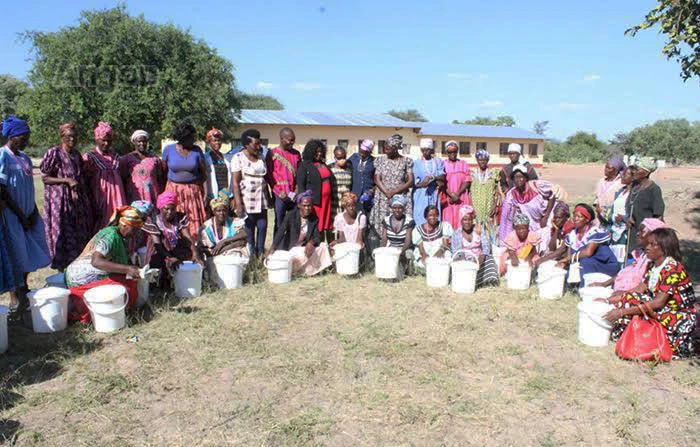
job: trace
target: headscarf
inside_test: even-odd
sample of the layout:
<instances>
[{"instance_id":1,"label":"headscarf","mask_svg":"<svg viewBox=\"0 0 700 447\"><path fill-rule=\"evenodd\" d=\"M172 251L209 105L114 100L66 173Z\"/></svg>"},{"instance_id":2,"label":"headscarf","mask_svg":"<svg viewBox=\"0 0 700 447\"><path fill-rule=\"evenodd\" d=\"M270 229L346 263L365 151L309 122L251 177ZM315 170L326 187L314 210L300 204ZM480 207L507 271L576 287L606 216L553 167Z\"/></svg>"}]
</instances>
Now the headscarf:
<instances>
[{"instance_id":1,"label":"headscarf","mask_svg":"<svg viewBox=\"0 0 700 447\"><path fill-rule=\"evenodd\" d=\"M215 128L211 128L206 134L205 140L208 144L212 138L216 136L223 137L223 132L219 129Z\"/></svg>"},{"instance_id":2,"label":"headscarf","mask_svg":"<svg viewBox=\"0 0 700 447\"><path fill-rule=\"evenodd\" d=\"M296 203L300 205L302 201L306 199L313 199L313 192L310 190L306 190L296 196Z\"/></svg>"},{"instance_id":3,"label":"headscarf","mask_svg":"<svg viewBox=\"0 0 700 447\"><path fill-rule=\"evenodd\" d=\"M647 232L650 232L660 228L668 228L665 222L657 218L646 218L641 222L641 226L645 228Z\"/></svg>"},{"instance_id":4,"label":"headscarf","mask_svg":"<svg viewBox=\"0 0 700 447\"><path fill-rule=\"evenodd\" d=\"M59 133L60 137L62 137L67 134L71 130L75 132L76 128L75 124L70 122L62 123L59 127Z\"/></svg>"},{"instance_id":5,"label":"headscarf","mask_svg":"<svg viewBox=\"0 0 700 447\"><path fill-rule=\"evenodd\" d=\"M156 205L159 210L163 208L168 205L173 205L177 206L178 202L178 199L176 194L170 191L166 191L158 196Z\"/></svg>"},{"instance_id":6,"label":"headscarf","mask_svg":"<svg viewBox=\"0 0 700 447\"><path fill-rule=\"evenodd\" d=\"M97 126L94 130L94 135L95 139L99 139L102 140L113 135L113 130L110 124L107 122L100 121Z\"/></svg>"},{"instance_id":7,"label":"headscarf","mask_svg":"<svg viewBox=\"0 0 700 447\"><path fill-rule=\"evenodd\" d=\"M487 161L490 157L489 152L483 149L476 150L475 157L477 160L482 159L487 159Z\"/></svg>"},{"instance_id":8,"label":"headscarf","mask_svg":"<svg viewBox=\"0 0 700 447\"><path fill-rule=\"evenodd\" d=\"M553 192L553 184L546 180L538 180L533 182L535 189L539 191L542 196L546 199L550 198Z\"/></svg>"},{"instance_id":9,"label":"headscarf","mask_svg":"<svg viewBox=\"0 0 700 447\"><path fill-rule=\"evenodd\" d=\"M577 212L582 215L590 221L593 220L593 216L586 206L584 206L580 204L574 208L574 212Z\"/></svg>"},{"instance_id":10,"label":"headscarf","mask_svg":"<svg viewBox=\"0 0 700 447\"><path fill-rule=\"evenodd\" d=\"M144 130L137 130L132 133L132 134L130 139L133 144L135 144L139 138L144 137L148 140L150 137L149 133Z\"/></svg>"},{"instance_id":11,"label":"headscarf","mask_svg":"<svg viewBox=\"0 0 700 447\"><path fill-rule=\"evenodd\" d=\"M369 139L365 139L361 142L360 146L360 150L364 151L365 152L371 152L374 148L374 142Z\"/></svg>"},{"instance_id":12,"label":"headscarf","mask_svg":"<svg viewBox=\"0 0 700 447\"><path fill-rule=\"evenodd\" d=\"M352 192L346 192L342 195L341 200L341 205L344 210L350 203L356 203L358 202L358 198L356 194Z\"/></svg>"},{"instance_id":13,"label":"headscarf","mask_svg":"<svg viewBox=\"0 0 700 447\"><path fill-rule=\"evenodd\" d=\"M111 218L111 223L113 224L117 223L125 225L136 228L140 228L143 224L143 219L138 211L134 208L130 206L124 206L117 208Z\"/></svg>"},{"instance_id":14,"label":"headscarf","mask_svg":"<svg viewBox=\"0 0 700 447\"><path fill-rule=\"evenodd\" d=\"M512 168L511 177L513 177L514 176L516 172L520 172L524 174L527 178L528 176L528 168L523 164L519 163Z\"/></svg>"},{"instance_id":15,"label":"headscarf","mask_svg":"<svg viewBox=\"0 0 700 447\"><path fill-rule=\"evenodd\" d=\"M434 144L432 139L426 138L421 138L419 143L419 147L422 149L432 149L434 148Z\"/></svg>"},{"instance_id":16,"label":"headscarf","mask_svg":"<svg viewBox=\"0 0 700 447\"><path fill-rule=\"evenodd\" d=\"M388 139L386 144L391 147L397 148L401 148L403 143L403 137L399 134L395 134L388 138Z\"/></svg>"},{"instance_id":17,"label":"headscarf","mask_svg":"<svg viewBox=\"0 0 700 447\"><path fill-rule=\"evenodd\" d=\"M407 204L407 197L402 194L397 194L392 197L390 204L391 208L392 207L396 205L399 205L405 208Z\"/></svg>"},{"instance_id":18,"label":"headscarf","mask_svg":"<svg viewBox=\"0 0 700 447\"><path fill-rule=\"evenodd\" d=\"M27 123L27 122L14 116L10 116L4 120L2 126L2 136L7 139L19 136L30 133L30 128Z\"/></svg>"},{"instance_id":19,"label":"headscarf","mask_svg":"<svg viewBox=\"0 0 700 447\"><path fill-rule=\"evenodd\" d=\"M474 215L475 211L473 207L469 205L463 205L459 210L459 217L460 221L467 215Z\"/></svg>"},{"instance_id":20,"label":"headscarf","mask_svg":"<svg viewBox=\"0 0 700 447\"><path fill-rule=\"evenodd\" d=\"M626 167L626 166L622 158L618 156L613 156L608 159L607 164L608 164L616 170L618 174L622 172Z\"/></svg>"},{"instance_id":21,"label":"headscarf","mask_svg":"<svg viewBox=\"0 0 700 447\"><path fill-rule=\"evenodd\" d=\"M557 201L554 206L553 209L553 213L559 211L561 211L568 219L570 216L570 209L568 205L565 202L561 201Z\"/></svg>"},{"instance_id":22,"label":"headscarf","mask_svg":"<svg viewBox=\"0 0 700 447\"><path fill-rule=\"evenodd\" d=\"M507 153L514 153L522 154L522 152L520 144L514 143L510 143L507 150Z\"/></svg>"},{"instance_id":23,"label":"headscarf","mask_svg":"<svg viewBox=\"0 0 700 447\"><path fill-rule=\"evenodd\" d=\"M230 206L231 194L228 189L221 189L218 193L217 197L216 197L210 201L210 207L212 211L213 211L219 207L224 206L228 209Z\"/></svg>"},{"instance_id":24,"label":"headscarf","mask_svg":"<svg viewBox=\"0 0 700 447\"><path fill-rule=\"evenodd\" d=\"M445 145L445 150L446 150L451 146L455 146L453 147L459 148L459 144L454 140L449 140Z\"/></svg>"},{"instance_id":25,"label":"headscarf","mask_svg":"<svg viewBox=\"0 0 700 447\"><path fill-rule=\"evenodd\" d=\"M141 200L133 201L130 206L138 211L144 220L153 213L154 207L152 203L147 201Z\"/></svg>"},{"instance_id":26,"label":"headscarf","mask_svg":"<svg viewBox=\"0 0 700 447\"><path fill-rule=\"evenodd\" d=\"M521 225L525 225L529 226L530 222L530 219L528 215L523 213L519 213L514 216L512 221L513 223L513 227L515 227Z\"/></svg>"},{"instance_id":27,"label":"headscarf","mask_svg":"<svg viewBox=\"0 0 700 447\"><path fill-rule=\"evenodd\" d=\"M640 169L644 170L650 173L653 173L657 168L656 162L651 158L647 157L643 157L642 159L636 162L633 166L635 166Z\"/></svg>"}]
</instances>

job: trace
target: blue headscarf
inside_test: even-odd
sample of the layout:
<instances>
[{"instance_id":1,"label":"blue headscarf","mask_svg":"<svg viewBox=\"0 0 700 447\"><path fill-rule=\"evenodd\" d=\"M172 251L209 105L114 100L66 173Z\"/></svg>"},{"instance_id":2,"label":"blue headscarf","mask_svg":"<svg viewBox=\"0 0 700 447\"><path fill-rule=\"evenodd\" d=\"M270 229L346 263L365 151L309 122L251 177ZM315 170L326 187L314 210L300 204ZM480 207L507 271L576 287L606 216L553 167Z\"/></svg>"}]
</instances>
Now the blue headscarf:
<instances>
[{"instance_id":1,"label":"blue headscarf","mask_svg":"<svg viewBox=\"0 0 700 447\"><path fill-rule=\"evenodd\" d=\"M622 158L617 156L613 156L608 159L607 163L616 170L618 174L625 170L626 166Z\"/></svg>"},{"instance_id":2,"label":"blue headscarf","mask_svg":"<svg viewBox=\"0 0 700 447\"><path fill-rule=\"evenodd\" d=\"M131 207L135 209L141 215L142 219L146 219L146 218L151 216L154 210L154 206L151 202L140 200L138 200L131 203Z\"/></svg>"},{"instance_id":3,"label":"blue headscarf","mask_svg":"<svg viewBox=\"0 0 700 447\"><path fill-rule=\"evenodd\" d=\"M30 133L30 129L26 121L20 119L14 116L10 116L4 120L2 127L2 136L5 138L11 138Z\"/></svg>"},{"instance_id":4,"label":"blue headscarf","mask_svg":"<svg viewBox=\"0 0 700 447\"><path fill-rule=\"evenodd\" d=\"M395 205L399 205L405 208L407 204L407 199L404 195L400 194L397 194L393 196L391 200L390 205L392 207Z\"/></svg>"},{"instance_id":5,"label":"blue headscarf","mask_svg":"<svg viewBox=\"0 0 700 447\"><path fill-rule=\"evenodd\" d=\"M485 150L484 149L480 149L476 151L475 156L476 159L489 159L490 157L489 153Z\"/></svg>"},{"instance_id":6,"label":"blue headscarf","mask_svg":"<svg viewBox=\"0 0 700 447\"><path fill-rule=\"evenodd\" d=\"M296 199L296 203L299 204L305 199L309 199L313 200L313 193L311 190L307 190L299 194L297 194Z\"/></svg>"}]
</instances>

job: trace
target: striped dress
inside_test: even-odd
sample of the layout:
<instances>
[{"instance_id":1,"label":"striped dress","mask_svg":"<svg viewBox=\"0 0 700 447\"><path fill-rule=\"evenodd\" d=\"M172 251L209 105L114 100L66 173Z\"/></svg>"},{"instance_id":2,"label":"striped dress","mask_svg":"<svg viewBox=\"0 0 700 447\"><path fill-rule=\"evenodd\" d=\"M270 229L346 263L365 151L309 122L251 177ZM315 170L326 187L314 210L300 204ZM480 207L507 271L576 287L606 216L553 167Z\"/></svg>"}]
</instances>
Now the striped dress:
<instances>
[{"instance_id":1,"label":"striped dress","mask_svg":"<svg viewBox=\"0 0 700 447\"><path fill-rule=\"evenodd\" d=\"M392 247L402 248L405 242L407 232L412 232L412 231L415 224L411 216L407 215L406 214L399 230L395 231L392 224L393 216L390 215L385 217L382 223L383 227L386 231L387 239L388 241L387 246Z\"/></svg>"},{"instance_id":2,"label":"striped dress","mask_svg":"<svg viewBox=\"0 0 700 447\"><path fill-rule=\"evenodd\" d=\"M334 221L336 216L343 213L341 202L342 197L346 192L350 192L352 187L352 168L348 167L344 168L337 167L334 162L333 164L329 165L332 175L331 219Z\"/></svg>"}]
</instances>

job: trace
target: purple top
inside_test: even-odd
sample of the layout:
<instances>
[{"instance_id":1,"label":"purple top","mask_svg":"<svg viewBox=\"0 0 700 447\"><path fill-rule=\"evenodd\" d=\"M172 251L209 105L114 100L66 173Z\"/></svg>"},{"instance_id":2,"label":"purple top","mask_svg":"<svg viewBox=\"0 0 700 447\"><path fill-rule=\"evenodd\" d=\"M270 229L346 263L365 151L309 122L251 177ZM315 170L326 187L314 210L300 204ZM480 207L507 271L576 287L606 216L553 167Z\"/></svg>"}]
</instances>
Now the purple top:
<instances>
[{"instance_id":1,"label":"purple top","mask_svg":"<svg viewBox=\"0 0 700 447\"><path fill-rule=\"evenodd\" d=\"M176 144L170 144L163 149L163 159L168 165L167 179L175 183L186 184L201 181L200 164L204 162L204 158L202 149L195 145L189 155L184 157L176 151Z\"/></svg>"}]
</instances>

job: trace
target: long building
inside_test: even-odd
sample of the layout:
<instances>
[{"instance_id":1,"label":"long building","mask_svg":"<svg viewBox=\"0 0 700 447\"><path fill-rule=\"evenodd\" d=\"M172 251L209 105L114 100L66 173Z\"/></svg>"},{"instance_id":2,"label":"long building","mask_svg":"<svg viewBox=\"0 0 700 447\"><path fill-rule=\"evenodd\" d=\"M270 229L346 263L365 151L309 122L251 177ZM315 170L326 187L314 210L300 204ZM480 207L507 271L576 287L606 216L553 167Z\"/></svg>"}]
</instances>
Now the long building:
<instances>
[{"instance_id":1,"label":"long building","mask_svg":"<svg viewBox=\"0 0 700 447\"><path fill-rule=\"evenodd\" d=\"M260 131L263 145L273 147L279 144L279 131L284 127L291 127L296 134L297 149L301 149L309 139L316 138L323 140L331 150L337 145L345 147L349 153L357 152L361 140L368 138L375 141L375 156L385 140L393 134L397 133L403 136L404 145L403 153L414 158L420 157L419 141L423 138L432 138L437 155L444 155L443 150L445 143L451 140L458 141L460 148L460 157L470 162L475 162L474 155L477 150L485 149L491 154L491 165L508 164L507 148L510 143L519 143L528 161L535 166L542 165L545 137L529 131L513 127L433 123L429 122L408 122L386 114L369 114L300 112L243 109L239 120L241 129L254 128ZM234 140L232 144L237 145L240 141Z\"/></svg>"}]
</instances>

